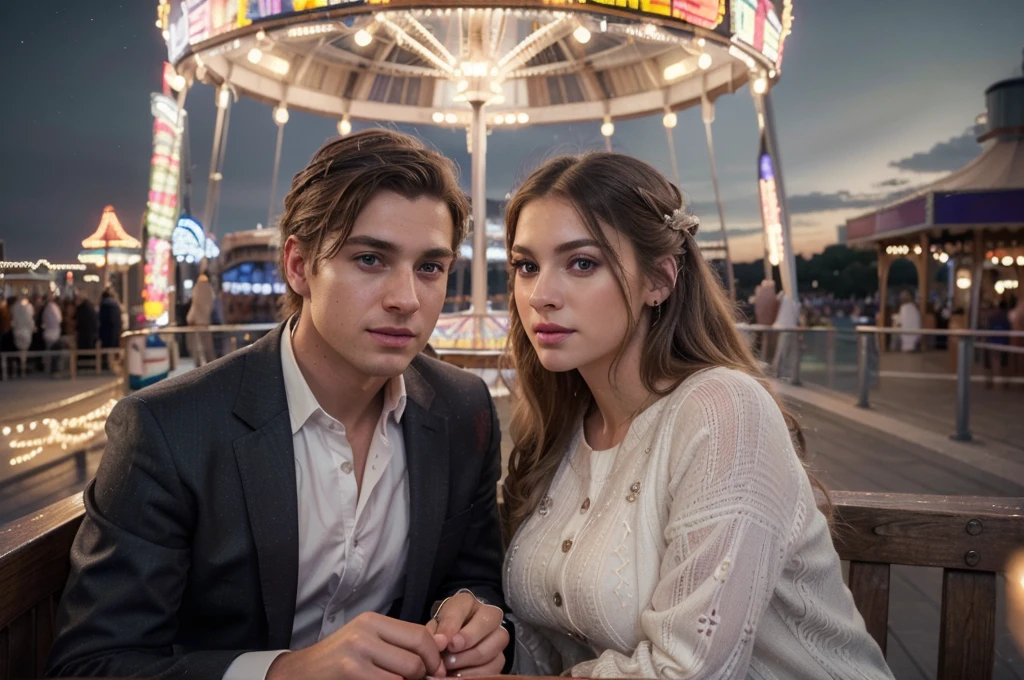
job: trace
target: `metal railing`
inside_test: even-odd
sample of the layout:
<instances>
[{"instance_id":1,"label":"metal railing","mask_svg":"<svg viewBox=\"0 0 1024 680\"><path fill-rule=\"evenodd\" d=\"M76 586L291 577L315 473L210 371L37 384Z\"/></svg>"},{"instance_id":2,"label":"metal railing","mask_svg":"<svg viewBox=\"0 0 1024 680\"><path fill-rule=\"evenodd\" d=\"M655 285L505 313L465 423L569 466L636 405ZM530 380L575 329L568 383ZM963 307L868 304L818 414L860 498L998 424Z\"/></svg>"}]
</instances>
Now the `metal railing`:
<instances>
[{"instance_id":1,"label":"metal railing","mask_svg":"<svg viewBox=\"0 0 1024 680\"><path fill-rule=\"evenodd\" d=\"M825 362L828 388L835 387L836 349L842 338L856 338L856 405L861 408L870 408L870 387L879 384L881 346L880 337L887 335L911 335L919 337L940 337L957 339L956 392L956 425L951 438L960 441L971 441L973 437L970 428L970 388L975 349L1024 355L1024 347L990 342L975 342L980 338L1024 338L1024 331L953 329L910 329L869 326L857 326L846 329L827 327L795 328L777 328L772 326L740 324L739 329L751 336L760 359L771 366L777 378L789 380L792 385L802 385L800 366L806 346L805 337L825 335ZM776 348L773 358L762 355L767 344L763 339L775 336L780 342L791 338L786 349ZM789 352L789 357L779 356Z\"/></svg>"}]
</instances>

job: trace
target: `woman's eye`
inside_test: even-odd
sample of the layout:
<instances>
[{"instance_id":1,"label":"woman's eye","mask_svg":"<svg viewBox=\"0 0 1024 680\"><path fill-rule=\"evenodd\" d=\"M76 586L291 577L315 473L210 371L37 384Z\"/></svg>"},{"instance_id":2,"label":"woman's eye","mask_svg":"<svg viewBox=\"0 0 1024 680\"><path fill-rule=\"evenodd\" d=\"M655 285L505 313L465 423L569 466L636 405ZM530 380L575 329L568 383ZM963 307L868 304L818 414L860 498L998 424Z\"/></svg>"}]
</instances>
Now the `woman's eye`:
<instances>
[{"instance_id":1,"label":"woman's eye","mask_svg":"<svg viewBox=\"0 0 1024 680\"><path fill-rule=\"evenodd\" d=\"M576 258L570 265L580 271L588 271L594 268L597 263L592 260L585 258Z\"/></svg>"},{"instance_id":2,"label":"woman's eye","mask_svg":"<svg viewBox=\"0 0 1024 680\"><path fill-rule=\"evenodd\" d=\"M520 260L512 263L512 267L523 274L532 274L537 272L537 265L532 262Z\"/></svg>"}]
</instances>

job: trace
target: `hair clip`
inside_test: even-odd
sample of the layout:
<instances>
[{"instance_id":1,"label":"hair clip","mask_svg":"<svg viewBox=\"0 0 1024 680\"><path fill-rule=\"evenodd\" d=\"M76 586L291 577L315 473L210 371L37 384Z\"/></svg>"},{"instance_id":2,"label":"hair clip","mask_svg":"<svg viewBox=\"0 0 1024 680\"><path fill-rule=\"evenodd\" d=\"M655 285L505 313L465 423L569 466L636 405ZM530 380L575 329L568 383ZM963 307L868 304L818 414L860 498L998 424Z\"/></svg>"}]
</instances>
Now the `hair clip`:
<instances>
[{"instance_id":1,"label":"hair clip","mask_svg":"<svg viewBox=\"0 0 1024 680\"><path fill-rule=\"evenodd\" d=\"M663 215L664 222L667 227L678 232L684 232L694 237L699 229L700 222L699 217L691 213L687 213L684 208L676 208L671 215L667 214Z\"/></svg>"}]
</instances>

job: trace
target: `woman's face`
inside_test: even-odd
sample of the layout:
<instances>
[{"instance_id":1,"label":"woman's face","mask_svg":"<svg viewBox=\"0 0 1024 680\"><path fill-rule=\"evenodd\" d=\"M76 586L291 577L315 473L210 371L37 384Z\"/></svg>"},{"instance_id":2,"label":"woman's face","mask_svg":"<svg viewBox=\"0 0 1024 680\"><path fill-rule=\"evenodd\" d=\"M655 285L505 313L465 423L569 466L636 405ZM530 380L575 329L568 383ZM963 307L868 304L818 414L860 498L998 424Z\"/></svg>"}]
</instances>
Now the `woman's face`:
<instances>
[{"instance_id":1,"label":"woman's face","mask_svg":"<svg viewBox=\"0 0 1024 680\"><path fill-rule=\"evenodd\" d=\"M520 213L511 252L515 278L513 287L515 304L526 332L544 368L555 373L578 369L586 375L588 368L609 366L617 354L628 330L631 308L634 322L638 322L644 303L645 279L639 272L633 247L629 240L611 227L603 226L604 234L621 262L629 301L628 307L617 282L615 265L601 249L572 205L561 198L541 198L529 202Z\"/></svg>"}]
</instances>

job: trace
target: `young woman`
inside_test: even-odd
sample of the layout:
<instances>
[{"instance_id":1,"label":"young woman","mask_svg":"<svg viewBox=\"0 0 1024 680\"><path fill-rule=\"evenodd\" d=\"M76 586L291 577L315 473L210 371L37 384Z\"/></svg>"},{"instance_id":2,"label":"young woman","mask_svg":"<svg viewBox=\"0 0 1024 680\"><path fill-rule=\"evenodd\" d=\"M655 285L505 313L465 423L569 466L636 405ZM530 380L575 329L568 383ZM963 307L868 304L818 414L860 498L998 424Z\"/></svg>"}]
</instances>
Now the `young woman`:
<instances>
[{"instance_id":1,"label":"young woman","mask_svg":"<svg viewBox=\"0 0 1024 680\"><path fill-rule=\"evenodd\" d=\"M514 536L505 563L505 593L518 621L517 672L617 678L892 678L879 648L870 637L844 583L830 531L794 445L803 446L798 426L776 399L734 324L732 309L694 241L698 218L686 213L680 191L646 163L620 154L597 153L552 159L533 173L514 196L507 210L507 243L513 274L509 344L517 376L511 427L514 446L504 492Z\"/></svg>"}]
</instances>

